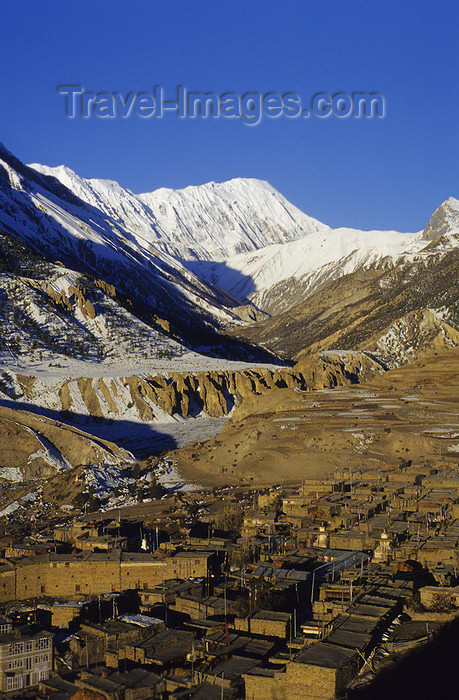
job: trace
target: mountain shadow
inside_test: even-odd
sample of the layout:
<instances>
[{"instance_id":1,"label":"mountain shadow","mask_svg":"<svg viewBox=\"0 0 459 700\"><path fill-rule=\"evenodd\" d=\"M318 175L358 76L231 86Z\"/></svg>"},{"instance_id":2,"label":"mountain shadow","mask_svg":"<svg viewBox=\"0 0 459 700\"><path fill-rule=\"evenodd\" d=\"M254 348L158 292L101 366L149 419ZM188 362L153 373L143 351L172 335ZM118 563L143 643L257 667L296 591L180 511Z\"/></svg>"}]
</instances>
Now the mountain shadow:
<instances>
[{"instance_id":1,"label":"mountain shadow","mask_svg":"<svg viewBox=\"0 0 459 700\"><path fill-rule=\"evenodd\" d=\"M206 284L214 288L223 290L227 294L234 300L234 306L250 304L249 295L257 291L256 287L252 278L238 270L229 267L226 261L217 262L206 260L187 260L181 259L180 261L183 266L199 278L204 280ZM231 288L231 293L228 288Z\"/></svg>"},{"instance_id":2,"label":"mountain shadow","mask_svg":"<svg viewBox=\"0 0 459 700\"><path fill-rule=\"evenodd\" d=\"M165 450L177 449L178 443L174 435L158 430L153 423L142 423L125 419L116 420L89 416L71 411L65 411L61 412L54 409L40 407L32 403L20 403L7 399L0 399L0 406L41 417L53 420L61 426L67 426L71 428L76 428L89 435L96 443L101 440L108 441L132 453L135 459L139 460L153 454L158 454Z\"/></svg>"}]
</instances>

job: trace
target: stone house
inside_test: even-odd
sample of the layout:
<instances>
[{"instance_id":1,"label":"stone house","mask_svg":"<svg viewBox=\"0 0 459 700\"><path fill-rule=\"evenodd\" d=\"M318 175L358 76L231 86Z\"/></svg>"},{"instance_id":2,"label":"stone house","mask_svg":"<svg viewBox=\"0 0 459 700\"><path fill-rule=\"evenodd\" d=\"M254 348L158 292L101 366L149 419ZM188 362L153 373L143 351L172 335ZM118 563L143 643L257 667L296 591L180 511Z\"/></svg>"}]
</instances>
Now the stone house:
<instances>
[{"instance_id":1,"label":"stone house","mask_svg":"<svg viewBox=\"0 0 459 700\"><path fill-rule=\"evenodd\" d=\"M291 622L292 617L290 613L265 610L261 610L248 618L236 618L234 621L234 628L239 631L248 632L255 635L261 635L265 637L273 637L283 639L289 639Z\"/></svg>"},{"instance_id":2,"label":"stone house","mask_svg":"<svg viewBox=\"0 0 459 700\"><path fill-rule=\"evenodd\" d=\"M255 669L243 675L245 683L245 696L247 700L297 700L332 700L339 691L343 689L357 673L359 668L359 656L355 650L332 645L324 642L319 642L308 647L285 665L281 670Z\"/></svg>"}]
</instances>

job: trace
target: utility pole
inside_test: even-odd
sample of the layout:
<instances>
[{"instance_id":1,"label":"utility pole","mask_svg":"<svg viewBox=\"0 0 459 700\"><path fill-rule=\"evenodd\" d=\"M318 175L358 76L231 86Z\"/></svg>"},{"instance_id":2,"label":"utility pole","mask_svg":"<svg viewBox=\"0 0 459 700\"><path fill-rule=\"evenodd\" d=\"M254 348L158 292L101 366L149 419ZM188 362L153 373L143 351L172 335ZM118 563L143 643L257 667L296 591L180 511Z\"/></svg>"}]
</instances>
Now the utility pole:
<instances>
[{"instance_id":1,"label":"utility pole","mask_svg":"<svg viewBox=\"0 0 459 700\"><path fill-rule=\"evenodd\" d=\"M163 599L164 609L165 623L166 628L167 626L167 607L165 599L165 576L166 574L164 569L163 588Z\"/></svg>"},{"instance_id":2,"label":"utility pole","mask_svg":"<svg viewBox=\"0 0 459 700\"><path fill-rule=\"evenodd\" d=\"M194 682L194 653L195 655L194 646L194 637L193 635L192 644L191 664L191 679L192 685Z\"/></svg>"}]
</instances>

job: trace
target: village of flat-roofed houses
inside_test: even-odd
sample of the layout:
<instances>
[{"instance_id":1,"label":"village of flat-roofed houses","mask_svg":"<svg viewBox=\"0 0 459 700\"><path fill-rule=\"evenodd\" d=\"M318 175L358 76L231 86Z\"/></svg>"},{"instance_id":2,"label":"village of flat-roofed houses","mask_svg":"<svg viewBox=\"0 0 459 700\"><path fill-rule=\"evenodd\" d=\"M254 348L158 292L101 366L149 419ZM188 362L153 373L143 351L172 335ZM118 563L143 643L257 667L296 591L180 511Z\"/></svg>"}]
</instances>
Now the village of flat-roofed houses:
<instances>
[{"instance_id":1,"label":"village of flat-roofed houses","mask_svg":"<svg viewBox=\"0 0 459 700\"><path fill-rule=\"evenodd\" d=\"M354 470L338 468L324 479L306 479L295 485L257 489L244 486L230 486L198 491L168 493L162 498L133 507L72 517L37 517L29 537L7 534L1 539L0 584L0 697L95 699L173 698L322 699L362 697L382 669L397 668L397 663L447 635L459 610L458 548L459 538L459 470L450 464L425 467L403 460L398 467Z\"/></svg>"}]
</instances>

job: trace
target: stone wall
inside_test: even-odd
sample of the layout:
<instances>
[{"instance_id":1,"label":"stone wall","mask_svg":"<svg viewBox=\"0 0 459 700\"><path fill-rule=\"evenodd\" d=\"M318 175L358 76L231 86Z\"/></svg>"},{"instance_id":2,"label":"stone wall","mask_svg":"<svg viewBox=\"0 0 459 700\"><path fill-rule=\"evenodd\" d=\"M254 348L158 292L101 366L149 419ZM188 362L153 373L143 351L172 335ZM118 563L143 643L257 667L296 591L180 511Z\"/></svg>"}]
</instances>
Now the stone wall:
<instances>
[{"instance_id":1,"label":"stone wall","mask_svg":"<svg viewBox=\"0 0 459 700\"><path fill-rule=\"evenodd\" d=\"M16 574L14 566L8 563L0 565L0 604L15 599L16 591Z\"/></svg>"},{"instance_id":2,"label":"stone wall","mask_svg":"<svg viewBox=\"0 0 459 700\"><path fill-rule=\"evenodd\" d=\"M179 578L186 579L192 576L205 578L208 574L208 565L212 558L212 554L199 552L189 552L177 553L172 556L155 557L148 554L133 554L114 550L107 553L87 553L72 555L47 554L23 558L17 561L0 565L0 602L48 597L77 599L122 590L152 588L160 584L167 578Z\"/></svg>"}]
</instances>

